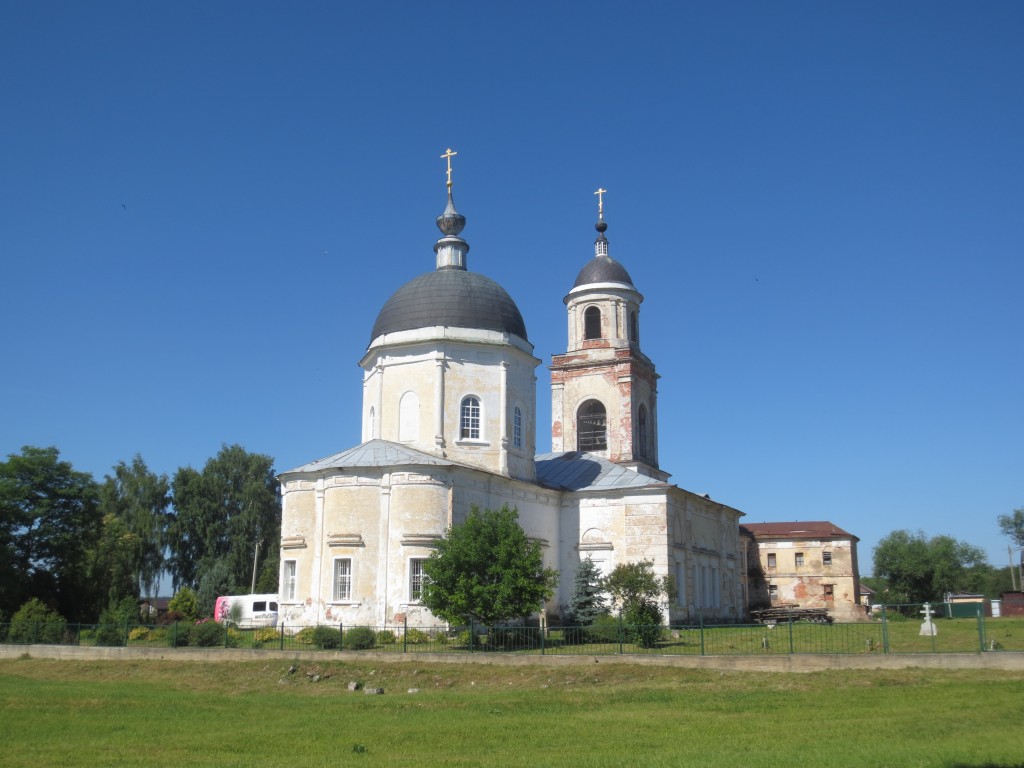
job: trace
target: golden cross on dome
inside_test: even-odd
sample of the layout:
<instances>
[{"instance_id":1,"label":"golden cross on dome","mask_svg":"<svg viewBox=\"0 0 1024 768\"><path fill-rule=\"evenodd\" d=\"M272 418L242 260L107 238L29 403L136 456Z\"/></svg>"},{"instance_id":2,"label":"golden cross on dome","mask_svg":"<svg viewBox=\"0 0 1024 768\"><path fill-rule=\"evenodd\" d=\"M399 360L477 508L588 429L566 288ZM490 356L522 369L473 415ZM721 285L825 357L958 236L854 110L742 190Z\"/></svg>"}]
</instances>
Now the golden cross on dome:
<instances>
[{"instance_id":1,"label":"golden cross on dome","mask_svg":"<svg viewBox=\"0 0 1024 768\"><path fill-rule=\"evenodd\" d=\"M452 167L451 158L458 154L450 148L447 148L446 152L440 156L443 159L447 159L447 186L450 190L452 186L451 173L452 175Z\"/></svg>"},{"instance_id":2,"label":"golden cross on dome","mask_svg":"<svg viewBox=\"0 0 1024 768\"><path fill-rule=\"evenodd\" d=\"M599 196L599 218L603 218L603 194L607 194L607 189L600 188L593 193Z\"/></svg>"}]
</instances>

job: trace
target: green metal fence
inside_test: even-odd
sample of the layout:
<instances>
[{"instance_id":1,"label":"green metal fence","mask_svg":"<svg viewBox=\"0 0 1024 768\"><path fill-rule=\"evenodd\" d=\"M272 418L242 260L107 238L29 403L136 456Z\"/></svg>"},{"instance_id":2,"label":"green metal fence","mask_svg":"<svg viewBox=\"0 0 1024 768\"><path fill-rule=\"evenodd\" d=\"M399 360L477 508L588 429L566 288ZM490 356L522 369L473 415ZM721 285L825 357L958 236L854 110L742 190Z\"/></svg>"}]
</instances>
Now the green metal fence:
<instances>
[{"instance_id":1,"label":"green metal fence","mask_svg":"<svg viewBox=\"0 0 1024 768\"><path fill-rule=\"evenodd\" d=\"M694 655L875 654L1024 651L1024 618L986 619L980 612L973 618L933 618L933 630L924 631L920 606L886 606L863 622L820 624L798 621L780 621L770 624L695 624L644 627L630 626L619 616L608 616L591 626L541 628L537 626L410 627L404 624L371 627L332 625L304 626L285 625L252 629L239 629L208 621L196 624L140 625L136 626L45 623L0 624L0 644L59 644L83 646L192 647L291 650L369 650L385 653L503 653L549 655L623 655L627 654Z\"/></svg>"}]
</instances>

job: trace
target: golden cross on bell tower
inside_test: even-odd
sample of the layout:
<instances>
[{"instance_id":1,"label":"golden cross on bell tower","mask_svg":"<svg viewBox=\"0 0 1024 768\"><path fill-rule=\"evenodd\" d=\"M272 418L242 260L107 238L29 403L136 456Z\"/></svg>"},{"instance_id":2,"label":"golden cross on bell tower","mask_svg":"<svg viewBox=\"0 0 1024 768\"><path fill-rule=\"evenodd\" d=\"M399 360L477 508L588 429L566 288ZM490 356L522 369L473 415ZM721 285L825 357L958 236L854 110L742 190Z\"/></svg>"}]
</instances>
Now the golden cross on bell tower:
<instances>
[{"instance_id":1,"label":"golden cross on bell tower","mask_svg":"<svg viewBox=\"0 0 1024 768\"><path fill-rule=\"evenodd\" d=\"M599 187L600 188L593 193L599 197L599 218L603 219L603 194L607 194L607 190Z\"/></svg>"},{"instance_id":2,"label":"golden cross on bell tower","mask_svg":"<svg viewBox=\"0 0 1024 768\"><path fill-rule=\"evenodd\" d=\"M452 171L452 167L451 158L458 154L450 148L447 148L445 153L440 156L443 159L447 159L447 180L446 187L450 190L452 186L452 181L451 177Z\"/></svg>"}]
</instances>

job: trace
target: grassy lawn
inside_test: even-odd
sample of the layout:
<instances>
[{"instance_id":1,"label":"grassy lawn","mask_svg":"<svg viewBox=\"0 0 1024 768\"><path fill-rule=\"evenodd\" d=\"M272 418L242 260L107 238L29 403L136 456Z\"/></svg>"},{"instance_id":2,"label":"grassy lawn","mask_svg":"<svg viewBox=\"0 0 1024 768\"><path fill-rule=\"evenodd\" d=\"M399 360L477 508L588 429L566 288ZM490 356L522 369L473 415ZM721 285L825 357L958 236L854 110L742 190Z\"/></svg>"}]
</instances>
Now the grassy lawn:
<instances>
[{"instance_id":1,"label":"grassy lawn","mask_svg":"<svg viewBox=\"0 0 1024 768\"><path fill-rule=\"evenodd\" d=\"M598 766L785 766L823 764L850 766L1024 766L1024 673L915 670L891 671L839 671L803 674L726 673L599 662L559 668L451 664L304 662L289 674L289 661L213 663L163 661L73 662L26 659L0 660L0 766L94 765L98 766L407 765ZM384 696L348 691L347 683L354 680L385 689Z\"/></svg>"}]
</instances>

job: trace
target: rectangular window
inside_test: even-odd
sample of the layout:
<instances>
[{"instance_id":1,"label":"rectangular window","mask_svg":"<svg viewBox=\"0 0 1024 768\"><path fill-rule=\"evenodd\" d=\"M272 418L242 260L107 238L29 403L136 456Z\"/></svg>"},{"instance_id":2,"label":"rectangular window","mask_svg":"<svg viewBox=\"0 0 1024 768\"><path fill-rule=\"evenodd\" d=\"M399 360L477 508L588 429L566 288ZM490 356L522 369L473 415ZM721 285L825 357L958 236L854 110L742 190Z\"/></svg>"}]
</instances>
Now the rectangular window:
<instances>
[{"instance_id":1,"label":"rectangular window","mask_svg":"<svg viewBox=\"0 0 1024 768\"><path fill-rule=\"evenodd\" d=\"M286 601L294 601L296 598L296 560L286 560L283 564L283 586L284 592L283 599Z\"/></svg>"},{"instance_id":2,"label":"rectangular window","mask_svg":"<svg viewBox=\"0 0 1024 768\"><path fill-rule=\"evenodd\" d=\"M418 602L422 596L422 588L424 576L423 567L424 559L420 558L415 558L410 560L410 587L409 594L411 602Z\"/></svg>"},{"instance_id":3,"label":"rectangular window","mask_svg":"<svg viewBox=\"0 0 1024 768\"><path fill-rule=\"evenodd\" d=\"M480 403L478 399L474 397L468 397L463 401L461 409L460 430L460 437L464 439L480 439Z\"/></svg>"},{"instance_id":4,"label":"rectangular window","mask_svg":"<svg viewBox=\"0 0 1024 768\"><path fill-rule=\"evenodd\" d=\"M832 564L832 553L827 551L822 553L822 557L823 565L828 566Z\"/></svg>"},{"instance_id":5,"label":"rectangular window","mask_svg":"<svg viewBox=\"0 0 1024 768\"><path fill-rule=\"evenodd\" d=\"M795 555L795 567L802 567L804 564L804 554L801 552L797 552Z\"/></svg>"},{"instance_id":6,"label":"rectangular window","mask_svg":"<svg viewBox=\"0 0 1024 768\"><path fill-rule=\"evenodd\" d=\"M767 553L767 568L776 568L776 553Z\"/></svg>"},{"instance_id":7,"label":"rectangular window","mask_svg":"<svg viewBox=\"0 0 1024 768\"><path fill-rule=\"evenodd\" d=\"M522 411L517 405L514 410L513 429L513 446L516 448L522 448Z\"/></svg>"},{"instance_id":8,"label":"rectangular window","mask_svg":"<svg viewBox=\"0 0 1024 768\"><path fill-rule=\"evenodd\" d=\"M829 601L834 601L834 585L830 584L823 585L824 593L824 600Z\"/></svg>"},{"instance_id":9,"label":"rectangular window","mask_svg":"<svg viewBox=\"0 0 1024 768\"><path fill-rule=\"evenodd\" d=\"M347 601L351 599L352 589L351 559L347 558L334 559L333 598L334 601Z\"/></svg>"}]
</instances>

